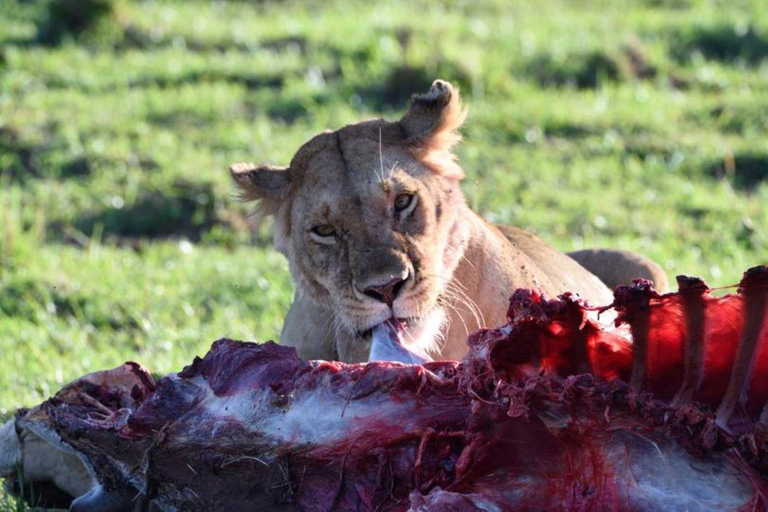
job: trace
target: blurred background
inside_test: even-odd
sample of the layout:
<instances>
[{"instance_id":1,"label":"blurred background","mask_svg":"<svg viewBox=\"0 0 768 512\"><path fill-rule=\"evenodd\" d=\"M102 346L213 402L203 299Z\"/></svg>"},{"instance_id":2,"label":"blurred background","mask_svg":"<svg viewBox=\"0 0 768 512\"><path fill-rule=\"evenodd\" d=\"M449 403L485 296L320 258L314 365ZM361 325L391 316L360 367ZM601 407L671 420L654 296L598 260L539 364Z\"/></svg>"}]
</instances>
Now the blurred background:
<instances>
[{"instance_id":1,"label":"blurred background","mask_svg":"<svg viewBox=\"0 0 768 512\"><path fill-rule=\"evenodd\" d=\"M463 187L471 205L490 220L529 228L562 250L601 246L637 250L660 262L671 276L681 273L702 276L713 286L737 283L744 268L768 261L768 11L763 0L523 1L402 1L0 0L0 418L9 417L17 406L36 404L70 379L135 358L159 373L177 370L221 336L263 341L277 336L293 291L285 262L269 246L268 225L251 221L228 181L228 164L242 160L286 164L300 144L321 130L380 115L396 119L412 93L426 90L438 76L459 85L470 113L459 154L468 176Z\"/></svg>"}]
</instances>

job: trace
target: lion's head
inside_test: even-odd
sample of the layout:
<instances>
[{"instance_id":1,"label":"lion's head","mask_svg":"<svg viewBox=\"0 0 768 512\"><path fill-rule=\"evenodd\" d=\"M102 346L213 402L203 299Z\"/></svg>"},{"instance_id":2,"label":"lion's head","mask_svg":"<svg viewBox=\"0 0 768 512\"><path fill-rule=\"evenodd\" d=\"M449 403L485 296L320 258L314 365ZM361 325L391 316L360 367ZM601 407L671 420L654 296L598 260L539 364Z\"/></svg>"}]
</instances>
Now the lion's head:
<instances>
[{"instance_id":1,"label":"lion's head","mask_svg":"<svg viewBox=\"0 0 768 512\"><path fill-rule=\"evenodd\" d=\"M460 215L466 207L458 182L464 175L450 149L460 138L457 132L466 115L456 90L446 82L436 81L428 93L414 96L407 114L397 122L387 122L379 118L319 134L301 147L287 168L238 163L229 169L245 200L259 201L263 212L275 217L275 245L287 258L299 293L329 307L338 328L361 334L394 317L407 324L414 338L435 340L442 317L441 300L466 245L468 234ZM410 348L421 352L435 347L418 346ZM420 337L418 331L429 331Z\"/></svg>"}]
</instances>

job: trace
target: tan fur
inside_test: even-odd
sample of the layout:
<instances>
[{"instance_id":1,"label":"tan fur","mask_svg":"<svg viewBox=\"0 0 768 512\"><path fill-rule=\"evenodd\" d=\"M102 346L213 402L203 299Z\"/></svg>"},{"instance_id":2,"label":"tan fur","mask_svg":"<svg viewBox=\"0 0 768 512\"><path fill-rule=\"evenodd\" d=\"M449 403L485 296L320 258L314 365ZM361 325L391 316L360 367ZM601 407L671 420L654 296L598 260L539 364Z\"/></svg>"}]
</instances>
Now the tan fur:
<instances>
[{"instance_id":1,"label":"tan fur","mask_svg":"<svg viewBox=\"0 0 768 512\"><path fill-rule=\"evenodd\" d=\"M518 287L536 288L549 297L574 290L596 306L611 303L611 293L604 283L574 260L521 229L492 226L468 208L458 185L464 174L450 149L461 139L457 131L467 114L454 87L444 81L436 81L428 93L414 96L411 107L399 122L372 120L321 133L301 147L287 168L238 164L230 170L245 200L259 200L263 211L275 217L275 246L287 257L297 290L282 332L281 343L297 347L301 358L367 361L369 346L363 333L391 316L410 319L406 336L415 347L430 352L436 358L459 358L464 354L466 335L482 326L496 326L504 321L508 295ZM386 282L406 278L391 306L367 292ZM394 211L395 198L404 193L414 193L414 202L401 214ZM333 237L322 237L312 230L318 226L330 226L336 231ZM604 255L614 254L608 266L626 259L623 252L604 251Z\"/></svg>"},{"instance_id":2,"label":"tan fur","mask_svg":"<svg viewBox=\"0 0 768 512\"><path fill-rule=\"evenodd\" d=\"M631 279L640 278L652 281L656 290L663 293L667 292L669 288L668 279L663 269L656 263L646 257L627 251L600 249L590 249L567 253L570 257L599 277L611 290L617 286L630 283Z\"/></svg>"}]
</instances>

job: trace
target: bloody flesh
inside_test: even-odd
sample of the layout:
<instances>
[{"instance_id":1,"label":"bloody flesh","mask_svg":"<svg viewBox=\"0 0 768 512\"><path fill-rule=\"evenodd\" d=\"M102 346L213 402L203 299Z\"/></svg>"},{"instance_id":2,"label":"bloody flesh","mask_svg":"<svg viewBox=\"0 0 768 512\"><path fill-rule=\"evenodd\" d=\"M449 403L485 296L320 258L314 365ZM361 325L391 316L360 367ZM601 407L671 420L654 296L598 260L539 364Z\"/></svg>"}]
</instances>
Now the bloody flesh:
<instances>
[{"instance_id":1,"label":"bloody flesh","mask_svg":"<svg viewBox=\"0 0 768 512\"><path fill-rule=\"evenodd\" d=\"M587 316L587 308L572 294L548 301L531 290L517 290L510 300L508 323L496 329L479 331L468 338L469 353L462 362L431 362L420 365L380 362L361 364L298 360L293 350L270 343L259 345L219 339L204 358L156 382L136 363L76 380L50 400L17 418L17 428L59 437L84 457L106 490L129 493L134 504L166 510L254 509L317 510L489 510L557 508L571 510L616 509L766 509L768 480L768 266L746 272L737 294L714 298L703 281L681 277L679 292L660 296L643 280L617 290L614 305L621 328L605 330Z\"/></svg>"}]
</instances>

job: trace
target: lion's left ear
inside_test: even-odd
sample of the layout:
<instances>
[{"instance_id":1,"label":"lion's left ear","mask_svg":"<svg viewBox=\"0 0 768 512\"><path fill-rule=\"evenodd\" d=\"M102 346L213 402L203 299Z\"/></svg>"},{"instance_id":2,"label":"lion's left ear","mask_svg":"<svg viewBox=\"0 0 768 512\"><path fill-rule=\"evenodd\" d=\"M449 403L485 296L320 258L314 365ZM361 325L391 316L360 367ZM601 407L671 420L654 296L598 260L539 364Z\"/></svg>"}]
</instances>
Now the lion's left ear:
<instances>
[{"instance_id":1,"label":"lion's left ear","mask_svg":"<svg viewBox=\"0 0 768 512\"><path fill-rule=\"evenodd\" d=\"M467 110L462 106L458 91L450 83L436 79L427 93L413 95L409 110L399 122L407 136L406 143L413 147L419 157L432 161L443 160L446 165L441 166L449 174L460 179L463 175L450 152L451 148L462 138L458 130L466 118Z\"/></svg>"},{"instance_id":2,"label":"lion's left ear","mask_svg":"<svg viewBox=\"0 0 768 512\"><path fill-rule=\"evenodd\" d=\"M240 191L242 199L246 201L261 201L262 207L269 214L274 213L274 209L282 202L290 188L290 176L287 168L275 167L267 165L257 165L250 163L240 163L230 166L230 174Z\"/></svg>"}]
</instances>

